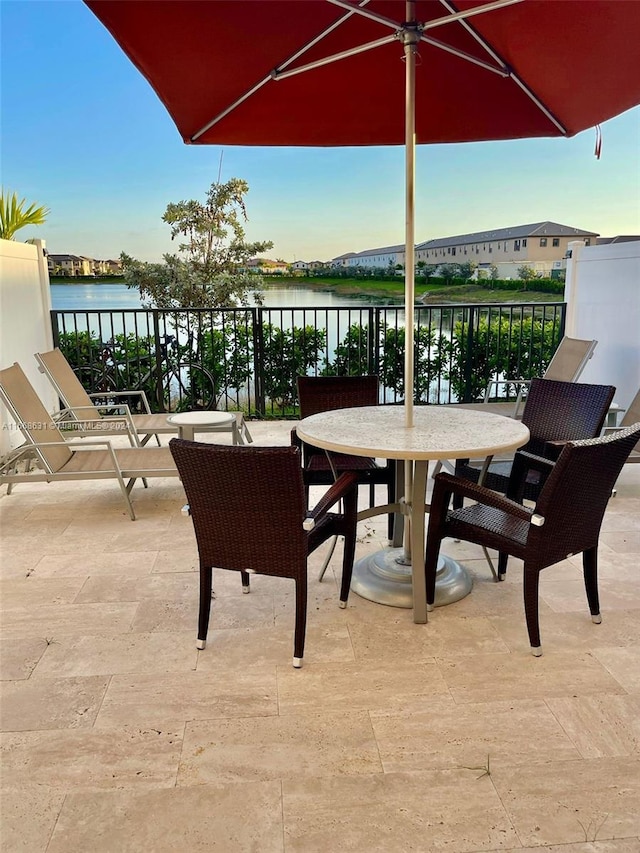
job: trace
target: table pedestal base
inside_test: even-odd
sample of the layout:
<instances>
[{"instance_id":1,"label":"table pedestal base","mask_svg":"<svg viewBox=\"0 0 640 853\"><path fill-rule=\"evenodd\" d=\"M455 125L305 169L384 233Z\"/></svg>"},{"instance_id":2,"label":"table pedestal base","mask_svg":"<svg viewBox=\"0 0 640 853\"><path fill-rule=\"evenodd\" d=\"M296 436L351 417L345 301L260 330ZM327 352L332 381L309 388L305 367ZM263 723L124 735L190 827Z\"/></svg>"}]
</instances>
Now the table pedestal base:
<instances>
[{"instance_id":1,"label":"table pedestal base","mask_svg":"<svg viewBox=\"0 0 640 853\"><path fill-rule=\"evenodd\" d=\"M351 588L358 595L368 600L394 607L413 608L413 600L411 565L404 562L404 552L402 548L385 548L358 560L354 564ZM458 563L448 556L441 554L438 561L436 583L435 606L443 606L459 600L469 594L472 588L472 579L466 570Z\"/></svg>"}]
</instances>

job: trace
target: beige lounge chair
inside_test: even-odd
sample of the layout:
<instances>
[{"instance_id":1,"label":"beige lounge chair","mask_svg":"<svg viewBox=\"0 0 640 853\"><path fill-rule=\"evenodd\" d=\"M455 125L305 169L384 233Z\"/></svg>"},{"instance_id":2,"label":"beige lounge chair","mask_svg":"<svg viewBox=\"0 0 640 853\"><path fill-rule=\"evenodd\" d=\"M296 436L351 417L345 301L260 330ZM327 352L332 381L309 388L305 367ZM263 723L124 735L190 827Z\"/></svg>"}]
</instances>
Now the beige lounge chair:
<instances>
[{"instance_id":1,"label":"beige lounge chair","mask_svg":"<svg viewBox=\"0 0 640 853\"><path fill-rule=\"evenodd\" d=\"M634 424L640 422L640 388L627 408L625 413L619 425L615 427L605 427L603 434L607 435ZM626 461L626 464L640 462L640 441L637 442Z\"/></svg>"},{"instance_id":2,"label":"beige lounge chair","mask_svg":"<svg viewBox=\"0 0 640 853\"><path fill-rule=\"evenodd\" d=\"M104 398L104 393L88 394L60 349L56 348L50 351L35 354L40 370L49 378L65 407L55 418L61 421L74 422L78 428L81 421L84 426L79 432L84 435L93 434L97 431L105 436L104 411L113 411L114 403L105 406L94 402L93 397ZM140 396L142 406L146 411L141 414L132 414L126 404L115 404L123 413L119 416L125 418L130 423L132 431L141 438L141 444L145 446L153 435L160 446L159 434L178 434L178 427L168 422L166 414L156 414L152 413L144 390L109 391L109 398ZM203 431L211 432L220 431L233 432L239 443L244 444L253 441L248 429L242 412L236 412L236 425L207 426Z\"/></svg>"},{"instance_id":3,"label":"beige lounge chair","mask_svg":"<svg viewBox=\"0 0 640 853\"><path fill-rule=\"evenodd\" d=\"M113 448L109 441L85 440L76 443L67 441L47 411L19 364L15 363L12 367L0 371L0 399L5 405L25 438L25 443L10 453L0 464L0 484L7 484L10 490L13 483L105 479L116 479L122 491L131 519L136 519L129 495L136 478L179 476L169 447L151 448L135 447ZM38 468L32 469L31 464L35 458Z\"/></svg>"},{"instance_id":4,"label":"beige lounge chair","mask_svg":"<svg viewBox=\"0 0 640 853\"><path fill-rule=\"evenodd\" d=\"M576 382L582 373L587 363L592 356L597 344L597 340L584 340L564 336L560 342L550 362L541 378L569 382ZM480 403L470 403L450 404L466 408L482 406L482 410L517 418L521 417L521 408L526 397L526 391L530 384L530 380L506 379L492 380L486 388L484 401ZM491 401L493 389L501 385L515 385L519 387L515 402L501 402Z\"/></svg>"}]
</instances>

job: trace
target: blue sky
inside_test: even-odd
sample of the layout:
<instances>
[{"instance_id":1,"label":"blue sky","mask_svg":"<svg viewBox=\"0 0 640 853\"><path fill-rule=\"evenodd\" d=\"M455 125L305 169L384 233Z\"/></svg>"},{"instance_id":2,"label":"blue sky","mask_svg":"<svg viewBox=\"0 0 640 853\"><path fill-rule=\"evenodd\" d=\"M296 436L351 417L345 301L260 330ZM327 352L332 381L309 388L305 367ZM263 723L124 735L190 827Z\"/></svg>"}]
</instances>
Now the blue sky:
<instances>
[{"instance_id":1,"label":"blue sky","mask_svg":"<svg viewBox=\"0 0 640 853\"><path fill-rule=\"evenodd\" d=\"M211 182L217 179L222 149L212 146L185 146L160 102L108 33L80 0L0 0L1 49L1 167L3 187L51 208L46 225L19 232L19 238L43 237L50 252L67 252L99 258L117 257L122 250L142 260L156 260L175 247L161 218L168 202L203 197ZM594 158L595 133L591 129L571 139L525 140L469 144L419 146L417 157L416 240L548 220L594 231L604 235L640 233L640 107L603 124L602 159ZM249 181L247 238L274 241L271 257L323 261L342 253L404 242L404 153L401 147L317 149L226 147L222 153L222 180L237 176Z\"/></svg>"}]
</instances>

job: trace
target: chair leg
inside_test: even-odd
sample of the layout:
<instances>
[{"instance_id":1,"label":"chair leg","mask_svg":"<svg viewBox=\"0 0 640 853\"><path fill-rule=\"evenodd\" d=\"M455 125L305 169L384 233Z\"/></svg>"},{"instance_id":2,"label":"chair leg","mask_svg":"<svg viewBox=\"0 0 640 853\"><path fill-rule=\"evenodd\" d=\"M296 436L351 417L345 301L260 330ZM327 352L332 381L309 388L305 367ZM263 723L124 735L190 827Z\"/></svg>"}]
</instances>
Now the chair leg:
<instances>
[{"instance_id":1,"label":"chair leg","mask_svg":"<svg viewBox=\"0 0 640 853\"><path fill-rule=\"evenodd\" d=\"M340 598L340 605L342 609L346 608L350 589L355 554L357 531L357 488L345 496L343 500L344 523L342 528L344 537L343 558Z\"/></svg>"},{"instance_id":2,"label":"chair leg","mask_svg":"<svg viewBox=\"0 0 640 853\"><path fill-rule=\"evenodd\" d=\"M305 572L295 579L296 613L295 619L294 650L293 664L294 668L302 668L305 641L307 609L307 583L306 566Z\"/></svg>"},{"instance_id":3,"label":"chair leg","mask_svg":"<svg viewBox=\"0 0 640 853\"><path fill-rule=\"evenodd\" d=\"M212 567L200 567L200 591L199 612L198 631L197 648L202 650L206 648L206 642L208 630L212 592Z\"/></svg>"},{"instance_id":4,"label":"chair leg","mask_svg":"<svg viewBox=\"0 0 640 853\"><path fill-rule=\"evenodd\" d=\"M597 547L583 551L583 573L587 598L593 623L601 624L597 575Z\"/></svg>"},{"instance_id":5,"label":"chair leg","mask_svg":"<svg viewBox=\"0 0 640 853\"><path fill-rule=\"evenodd\" d=\"M525 614L531 649L533 656L542 656L542 651L540 643L539 620L538 608L539 572L537 569L530 569L525 562L524 569L524 582L523 586Z\"/></svg>"},{"instance_id":6,"label":"chair leg","mask_svg":"<svg viewBox=\"0 0 640 853\"><path fill-rule=\"evenodd\" d=\"M344 537L343 556L343 560L340 595L340 608L345 609L347 605L351 582L355 552L356 541L354 536L348 535Z\"/></svg>"},{"instance_id":7,"label":"chair leg","mask_svg":"<svg viewBox=\"0 0 640 853\"><path fill-rule=\"evenodd\" d=\"M241 571L242 593L246 594L250 593L250 578L249 573L245 571Z\"/></svg>"},{"instance_id":8,"label":"chair leg","mask_svg":"<svg viewBox=\"0 0 640 853\"><path fill-rule=\"evenodd\" d=\"M498 553L498 581L504 581L505 579L509 555L505 553Z\"/></svg>"}]
</instances>

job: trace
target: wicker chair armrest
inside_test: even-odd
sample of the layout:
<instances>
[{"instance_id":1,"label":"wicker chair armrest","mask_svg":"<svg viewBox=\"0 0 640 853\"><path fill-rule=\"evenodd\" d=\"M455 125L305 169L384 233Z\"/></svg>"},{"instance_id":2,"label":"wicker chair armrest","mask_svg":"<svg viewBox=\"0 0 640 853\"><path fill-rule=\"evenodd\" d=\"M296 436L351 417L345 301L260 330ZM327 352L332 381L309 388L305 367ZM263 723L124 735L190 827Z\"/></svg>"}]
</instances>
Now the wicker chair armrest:
<instances>
[{"instance_id":1,"label":"wicker chair armrest","mask_svg":"<svg viewBox=\"0 0 640 853\"><path fill-rule=\"evenodd\" d=\"M435 477L435 487L440 491L450 492L474 500L479 503L501 510L523 520L529 521L531 517L531 511L520 504L492 490L462 478L456 477L444 472ZM434 495L434 503L436 502Z\"/></svg>"},{"instance_id":2,"label":"wicker chair armrest","mask_svg":"<svg viewBox=\"0 0 640 853\"><path fill-rule=\"evenodd\" d=\"M136 395L140 397L146 414L151 414L151 411L145 391L141 389L131 389L133 390L117 391L93 392L88 395L91 399L95 398L102 399L106 397L112 398L115 397L131 397Z\"/></svg>"},{"instance_id":3,"label":"wicker chair armrest","mask_svg":"<svg viewBox=\"0 0 640 853\"><path fill-rule=\"evenodd\" d=\"M296 427L292 427L290 435L291 445L298 447L301 451L303 447L303 442L298 436Z\"/></svg>"},{"instance_id":4,"label":"wicker chair armrest","mask_svg":"<svg viewBox=\"0 0 640 853\"><path fill-rule=\"evenodd\" d=\"M549 471L553 469L556 460L551 459L534 454L528 451L518 450L515 455L516 456L524 461L526 461L530 468L535 468L536 470ZM563 447L567 443L563 441L564 442L550 442L547 444L557 444Z\"/></svg>"},{"instance_id":5,"label":"wicker chair armrest","mask_svg":"<svg viewBox=\"0 0 640 853\"><path fill-rule=\"evenodd\" d=\"M358 478L356 473L352 472L346 472L341 475L324 494L315 506L307 512L306 519L316 521L326 514L330 508L343 498L352 490L357 489L358 483Z\"/></svg>"},{"instance_id":6,"label":"wicker chair armrest","mask_svg":"<svg viewBox=\"0 0 640 853\"><path fill-rule=\"evenodd\" d=\"M556 460L567 443L567 440L555 440L551 441L545 441L545 451L549 451L549 460Z\"/></svg>"},{"instance_id":7,"label":"wicker chair armrest","mask_svg":"<svg viewBox=\"0 0 640 853\"><path fill-rule=\"evenodd\" d=\"M514 456L507 491L508 498L521 503L524 492L525 484L528 473L532 470L537 471L541 476L540 488L542 486L553 469L556 459L551 459L534 454L528 451L518 450ZM566 442L549 442L546 446L558 444L560 451ZM556 458L560 453L556 452Z\"/></svg>"}]
</instances>

